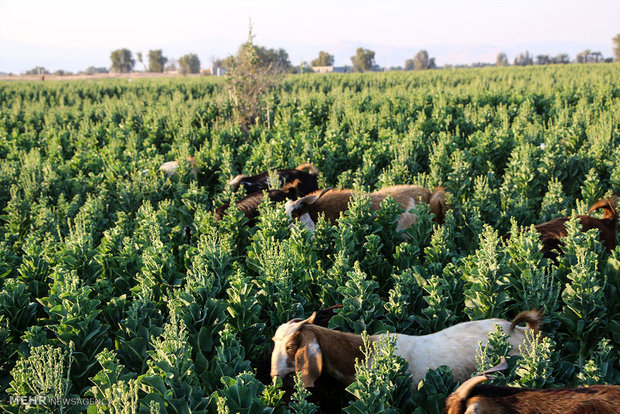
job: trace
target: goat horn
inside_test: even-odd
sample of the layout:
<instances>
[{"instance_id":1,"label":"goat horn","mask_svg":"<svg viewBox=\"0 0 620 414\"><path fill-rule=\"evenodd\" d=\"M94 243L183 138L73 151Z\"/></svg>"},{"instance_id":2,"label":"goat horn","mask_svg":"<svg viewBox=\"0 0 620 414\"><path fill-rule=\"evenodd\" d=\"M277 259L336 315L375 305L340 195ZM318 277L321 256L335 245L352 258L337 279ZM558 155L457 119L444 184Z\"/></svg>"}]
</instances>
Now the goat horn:
<instances>
[{"instance_id":1,"label":"goat horn","mask_svg":"<svg viewBox=\"0 0 620 414\"><path fill-rule=\"evenodd\" d=\"M322 191L319 195L317 199L321 198L325 193L334 188L332 187L328 187Z\"/></svg>"}]
</instances>

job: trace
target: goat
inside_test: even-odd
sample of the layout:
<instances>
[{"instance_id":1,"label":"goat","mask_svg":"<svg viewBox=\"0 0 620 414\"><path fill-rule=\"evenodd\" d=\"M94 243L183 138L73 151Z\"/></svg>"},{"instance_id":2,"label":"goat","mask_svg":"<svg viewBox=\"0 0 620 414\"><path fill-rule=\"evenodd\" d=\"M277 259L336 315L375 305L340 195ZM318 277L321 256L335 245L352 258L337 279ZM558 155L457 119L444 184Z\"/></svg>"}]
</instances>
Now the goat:
<instances>
[{"instance_id":1,"label":"goat","mask_svg":"<svg viewBox=\"0 0 620 414\"><path fill-rule=\"evenodd\" d=\"M318 189L318 180L317 182L318 169L309 163L298 165L295 169L281 169L276 171L281 183L275 183L278 188L287 183L292 182L297 179L301 182L299 189L299 196L304 196ZM270 177L268 172L264 172L260 174L252 176L248 176L241 174L232 179L227 183L236 191L240 185L246 189L246 193L250 194L264 190L269 188L270 184L275 184L270 182Z\"/></svg>"},{"instance_id":2,"label":"goat","mask_svg":"<svg viewBox=\"0 0 620 414\"><path fill-rule=\"evenodd\" d=\"M590 209L588 214L600 209L604 209L604 219L595 218L588 215L578 215L583 232L593 229L598 229L600 233L599 236L608 254L617 246L616 234L617 220L616 210L614 204L614 200L610 198L597 201ZM571 217L560 217L535 226L536 230L540 233L540 239L543 244L542 252L544 257L554 259L557 257L558 253L562 254L561 247L564 243L560 240L567 236L565 224Z\"/></svg>"},{"instance_id":3,"label":"goat","mask_svg":"<svg viewBox=\"0 0 620 414\"><path fill-rule=\"evenodd\" d=\"M326 372L346 385L355 381L355 359L363 360L361 336L328 329L314 325L315 314L306 320L294 319L278 327L273 338L274 346L271 363L271 377L279 376L283 378L294 372L301 372L305 387L312 387L322 372ZM476 351L481 344L486 344L488 335L497 323L510 335L508 341L513 347L511 353L518 354L518 346L522 344L525 338L525 328L516 325L525 321L529 329L537 330L543 316L538 311L526 311L519 314L512 323L501 319L491 319L461 323L436 333L422 336L412 336L396 333L396 354L407 360L409 364L408 372L412 375L415 385L423 379L428 369L434 369L442 365L448 365L452 370L456 380L465 381L475 370L476 364L475 359ZM380 336L372 335L370 341L378 341Z\"/></svg>"},{"instance_id":4,"label":"goat","mask_svg":"<svg viewBox=\"0 0 620 414\"><path fill-rule=\"evenodd\" d=\"M179 161L169 161L162 164L159 169L165 172L169 178L176 174L179 165ZM188 156L187 160L191 165L193 178L197 178L198 173L196 164L194 156Z\"/></svg>"},{"instance_id":5,"label":"goat","mask_svg":"<svg viewBox=\"0 0 620 414\"><path fill-rule=\"evenodd\" d=\"M506 361L503 357L500 364L466 381L446 399L445 410L447 414L506 414L511 413L534 414L541 414L618 413L620 409L620 386L614 385L594 385L589 387L545 389L541 390L501 386L483 385L477 385L493 377L488 374L508 368Z\"/></svg>"},{"instance_id":6,"label":"goat","mask_svg":"<svg viewBox=\"0 0 620 414\"><path fill-rule=\"evenodd\" d=\"M250 221L250 225L254 225L258 214L258 207L263 201L265 194L263 191L259 191L244 197L235 203L237 207ZM295 180L294 182L285 184L281 189L267 191L267 196L271 201L276 202L292 199L297 199L298 197L299 188L301 185L301 180ZM229 207L229 202L216 209L215 217L217 221L221 220Z\"/></svg>"},{"instance_id":7,"label":"goat","mask_svg":"<svg viewBox=\"0 0 620 414\"><path fill-rule=\"evenodd\" d=\"M447 207L445 196L445 191L442 187L438 187L432 192L419 186L409 185L399 185L385 188L369 194L371 209L379 209L381 201L389 195L397 201L405 211L400 216L397 226L398 231L408 228L417 220L417 216L409 212L420 201L430 204L430 211L435 215L434 221L442 225ZM316 191L295 201L290 201L285 204L286 211L291 219L297 218L307 226L313 232L319 215L321 212L331 224L335 224L341 213L347 210L349 202L354 193L349 189L332 190L328 188L322 191Z\"/></svg>"}]
</instances>

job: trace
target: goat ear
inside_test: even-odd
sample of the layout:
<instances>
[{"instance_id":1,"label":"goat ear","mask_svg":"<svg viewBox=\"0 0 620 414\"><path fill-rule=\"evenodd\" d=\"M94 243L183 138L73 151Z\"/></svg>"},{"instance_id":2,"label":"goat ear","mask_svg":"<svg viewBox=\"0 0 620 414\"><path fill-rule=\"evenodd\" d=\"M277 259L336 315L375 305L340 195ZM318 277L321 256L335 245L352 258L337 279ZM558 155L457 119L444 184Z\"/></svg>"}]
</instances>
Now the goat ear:
<instances>
[{"instance_id":1,"label":"goat ear","mask_svg":"<svg viewBox=\"0 0 620 414\"><path fill-rule=\"evenodd\" d=\"M303 320L299 318L296 318L289 320L287 323L291 324L290 323L302 322Z\"/></svg>"},{"instance_id":2,"label":"goat ear","mask_svg":"<svg viewBox=\"0 0 620 414\"><path fill-rule=\"evenodd\" d=\"M315 382L321 374L323 364L321 351L315 336L311 333L303 330L298 332L300 332L301 340L300 345L295 355L295 366L296 372L302 372L302 380L306 388L314 387Z\"/></svg>"},{"instance_id":3,"label":"goat ear","mask_svg":"<svg viewBox=\"0 0 620 414\"><path fill-rule=\"evenodd\" d=\"M243 174L240 174L236 176L228 182L228 186L235 187L240 185L243 179L245 179L247 176Z\"/></svg>"},{"instance_id":4,"label":"goat ear","mask_svg":"<svg viewBox=\"0 0 620 414\"><path fill-rule=\"evenodd\" d=\"M295 204L298 205L307 204L305 205L310 205L314 203L318 198L317 196L313 195L308 195L297 200Z\"/></svg>"},{"instance_id":5,"label":"goat ear","mask_svg":"<svg viewBox=\"0 0 620 414\"><path fill-rule=\"evenodd\" d=\"M295 179L290 185L290 192L293 194L291 194L296 200L299 196L301 186L301 182L299 179Z\"/></svg>"},{"instance_id":6,"label":"goat ear","mask_svg":"<svg viewBox=\"0 0 620 414\"><path fill-rule=\"evenodd\" d=\"M305 320L305 322L310 324L314 324L315 319L317 314L316 311L315 311L309 318Z\"/></svg>"}]
</instances>

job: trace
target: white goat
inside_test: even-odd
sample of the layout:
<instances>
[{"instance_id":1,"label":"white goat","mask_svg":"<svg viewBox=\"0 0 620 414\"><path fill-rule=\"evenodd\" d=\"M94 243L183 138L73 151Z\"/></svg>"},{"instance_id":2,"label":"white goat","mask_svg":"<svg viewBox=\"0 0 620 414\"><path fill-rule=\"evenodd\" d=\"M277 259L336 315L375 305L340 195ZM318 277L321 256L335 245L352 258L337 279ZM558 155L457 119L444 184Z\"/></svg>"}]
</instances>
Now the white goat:
<instances>
[{"instance_id":1,"label":"white goat","mask_svg":"<svg viewBox=\"0 0 620 414\"><path fill-rule=\"evenodd\" d=\"M409 364L408 372L412 375L415 385L424 378L427 370L446 365L452 369L455 380L463 381L469 378L476 368L475 356L480 344L486 344L489 332L493 331L496 324L500 325L509 336L508 341L513 347L511 354L518 354L518 348L525 340L525 331L529 328L537 331L542 315L536 311L521 312L512 322L500 319L489 319L461 323L436 333L422 336L412 336L396 333L396 354L407 360ZM316 380L322 372L326 372L347 385L355 380L355 359L363 360L361 336L328 329L313 324L315 314L306 320L294 319L280 326L273 337L274 345L271 364L271 377L279 376L283 378L292 372L301 372L303 381L306 387L313 387ZM515 326L522 322L527 323L528 328ZM378 341L380 336L370 336L370 341Z\"/></svg>"}]
</instances>

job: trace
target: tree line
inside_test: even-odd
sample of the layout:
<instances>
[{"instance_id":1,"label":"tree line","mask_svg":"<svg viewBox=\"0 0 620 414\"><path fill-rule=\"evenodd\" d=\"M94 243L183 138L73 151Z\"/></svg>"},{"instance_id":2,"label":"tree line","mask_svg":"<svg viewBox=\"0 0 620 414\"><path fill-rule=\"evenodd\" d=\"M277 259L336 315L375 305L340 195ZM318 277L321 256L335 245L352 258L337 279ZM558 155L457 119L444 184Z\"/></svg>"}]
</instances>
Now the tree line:
<instances>
[{"instance_id":1,"label":"tree line","mask_svg":"<svg viewBox=\"0 0 620 414\"><path fill-rule=\"evenodd\" d=\"M165 71L175 71L179 70L182 74L195 73L200 73L200 60L196 54L192 53L187 54L181 57L178 60L166 58L160 48L155 50L149 50L148 57L148 68L144 62L141 51L136 53L137 61L142 64L145 71L155 73L162 73ZM136 61L133 57L132 52L128 49L124 48L115 50L110 54L111 64L110 71L118 73L128 73L133 71Z\"/></svg>"},{"instance_id":2,"label":"tree line","mask_svg":"<svg viewBox=\"0 0 620 414\"><path fill-rule=\"evenodd\" d=\"M163 55L162 49L149 50L147 61L141 52L136 52L135 59L132 52L128 48L123 48L112 51L110 56L111 64L110 68L91 66L81 73L91 74L112 72L119 73L129 73L133 71L137 62L141 64L145 72L160 73L167 71L178 71L182 74L190 74L201 73L201 61L195 53L189 53L177 59L169 58ZM291 64L288 53L283 49L269 49L263 46L253 45L258 66L267 67L279 73L309 73L314 72L313 68L334 66L334 55L322 50L319 53L317 58L309 62L303 61L298 67ZM514 57L512 65L517 66L580 63L596 63L620 61L620 32L612 39L614 57L604 57L600 51L594 51L587 49L577 54L573 62L567 53L561 53L554 56L547 54L532 55L527 50ZM378 66L375 61L375 51L359 47L356 51L354 56L350 57L351 65L343 68L347 72L358 72L381 71L385 69ZM417 70L436 69L435 57L430 57L426 50L420 50L412 59L406 59L403 66L390 67L389 70ZM213 60L212 67L227 70L233 69L234 55L225 58ZM495 66L510 66L510 61L505 52L499 52L496 57ZM28 75L42 75L51 73L43 67L38 66L24 73ZM492 63L477 62L466 65L456 65L456 67L470 67L493 66ZM236 56L244 55L251 43L247 42L240 46ZM58 76L72 73L60 70L53 73ZM445 65L447 69L455 65Z\"/></svg>"}]
</instances>

